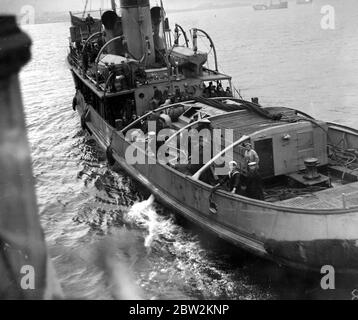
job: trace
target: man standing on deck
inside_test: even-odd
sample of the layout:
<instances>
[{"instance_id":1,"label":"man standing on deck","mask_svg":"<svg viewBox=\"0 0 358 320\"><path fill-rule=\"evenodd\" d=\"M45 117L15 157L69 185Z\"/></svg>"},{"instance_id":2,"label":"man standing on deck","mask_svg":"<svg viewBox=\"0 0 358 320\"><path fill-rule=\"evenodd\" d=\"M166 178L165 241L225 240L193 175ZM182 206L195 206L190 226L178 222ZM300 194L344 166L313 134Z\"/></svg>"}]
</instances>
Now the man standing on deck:
<instances>
[{"instance_id":1,"label":"man standing on deck","mask_svg":"<svg viewBox=\"0 0 358 320\"><path fill-rule=\"evenodd\" d=\"M95 22L93 18L90 14L89 12L88 15L86 19L85 20L86 23L88 28L89 33L89 37L91 34L91 26L95 24Z\"/></svg>"},{"instance_id":2,"label":"man standing on deck","mask_svg":"<svg viewBox=\"0 0 358 320\"><path fill-rule=\"evenodd\" d=\"M252 163L255 162L257 167L258 167L259 163L259 157L255 150L253 149L251 144L246 142L245 147L246 150L244 156L246 164Z\"/></svg>"},{"instance_id":3,"label":"man standing on deck","mask_svg":"<svg viewBox=\"0 0 358 320\"><path fill-rule=\"evenodd\" d=\"M257 164L256 162L252 162L248 164L248 174L246 178L246 196L253 199L260 200L264 200L263 186L262 179L258 171Z\"/></svg>"}]
</instances>

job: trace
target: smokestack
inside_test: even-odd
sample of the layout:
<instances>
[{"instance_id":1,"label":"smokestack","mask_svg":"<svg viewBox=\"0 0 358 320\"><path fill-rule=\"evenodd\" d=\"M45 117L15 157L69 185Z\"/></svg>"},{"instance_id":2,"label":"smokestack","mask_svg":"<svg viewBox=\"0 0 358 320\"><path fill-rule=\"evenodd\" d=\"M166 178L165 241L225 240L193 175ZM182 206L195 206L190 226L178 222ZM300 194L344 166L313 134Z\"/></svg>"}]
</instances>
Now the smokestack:
<instances>
[{"instance_id":1,"label":"smokestack","mask_svg":"<svg viewBox=\"0 0 358 320\"><path fill-rule=\"evenodd\" d=\"M148 54L147 59L147 64L153 64L155 61L155 50L153 38L153 34L151 16L149 0L121 0L120 3L122 15L122 21L123 33L127 42L127 46L129 51L135 58L139 60L146 54Z\"/></svg>"},{"instance_id":2,"label":"smokestack","mask_svg":"<svg viewBox=\"0 0 358 320\"><path fill-rule=\"evenodd\" d=\"M123 32L120 18L118 16L114 11L107 11L102 15L101 19L103 24L105 28L105 38L106 42L107 42L116 37L124 35L123 34ZM126 51L124 46L123 45L122 41L118 40L108 45L107 50L110 55L111 54L117 55L124 56Z\"/></svg>"}]
</instances>

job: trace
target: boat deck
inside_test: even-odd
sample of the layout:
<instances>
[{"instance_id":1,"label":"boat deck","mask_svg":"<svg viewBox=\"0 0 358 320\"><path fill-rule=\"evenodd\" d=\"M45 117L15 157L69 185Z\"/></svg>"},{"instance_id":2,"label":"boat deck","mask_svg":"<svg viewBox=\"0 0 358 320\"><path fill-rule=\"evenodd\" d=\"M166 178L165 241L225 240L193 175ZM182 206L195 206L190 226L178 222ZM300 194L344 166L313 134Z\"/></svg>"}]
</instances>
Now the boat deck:
<instances>
[{"instance_id":1,"label":"boat deck","mask_svg":"<svg viewBox=\"0 0 358 320\"><path fill-rule=\"evenodd\" d=\"M321 191L316 192L306 196L302 196L282 201L276 203L286 207L302 208L307 209L340 209L344 208L343 194L345 194L345 204L346 208L358 207L358 182L343 185L339 185L329 189Z\"/></svg>"}]
</instances>

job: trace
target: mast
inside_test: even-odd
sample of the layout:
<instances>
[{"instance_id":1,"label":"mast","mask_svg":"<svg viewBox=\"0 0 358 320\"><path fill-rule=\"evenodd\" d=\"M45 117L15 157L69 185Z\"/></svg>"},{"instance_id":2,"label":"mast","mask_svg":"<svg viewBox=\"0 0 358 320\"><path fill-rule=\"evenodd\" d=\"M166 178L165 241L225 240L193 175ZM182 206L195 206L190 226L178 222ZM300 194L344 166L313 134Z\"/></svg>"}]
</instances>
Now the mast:
<instances>
[{"instance_id":1,"label":"mast","mask_svg":"<svg viewBox=\"0 0 358 320\"><path fill-rule=\"evenodd\" d=\"M85 16L85 15L87 8L89 0L86 0L85 6L84 9L82 16L82 20Z\"/></svg>"}]
</instances>

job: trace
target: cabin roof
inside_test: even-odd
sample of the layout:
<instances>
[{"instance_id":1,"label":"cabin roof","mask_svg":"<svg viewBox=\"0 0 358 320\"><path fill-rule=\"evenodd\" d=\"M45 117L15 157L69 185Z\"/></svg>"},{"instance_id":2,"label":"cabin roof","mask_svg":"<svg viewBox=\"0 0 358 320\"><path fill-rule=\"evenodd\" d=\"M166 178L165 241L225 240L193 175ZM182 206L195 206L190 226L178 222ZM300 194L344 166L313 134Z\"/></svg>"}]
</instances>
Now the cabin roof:
<instances>
[{"instance_id":1,"label":"cabin roof","mask_svg":"<svg viewBox=\"0 0 358 320\"><path fill-rule=\"evenodd\" d=\"M240 110L233 113L228 113L216 118L211 121L212 127L215 129L234 129L234 137L235 141L244 135L250 135L258 131L279 126L290 123L292 121L296 121L303 118L295 114L295 111L287 108L278 107L276 108L264 108L272 114L277 113L282 113L283 115L282 120L273 120L271 119L249 110Z\"/></svg>"},{"instance_id":2,"label":"cabin roof","mask_svg":"<svg viewBox=\"0 0 358 320\"><path fill-rule=\"evenodd\" d=\"M218 72L204 68L202 75L198 76L198 80L199 79L206 82L211 81L232 80L231 79L233 78L231 76Z\"/></svg>"}]
</instances>

